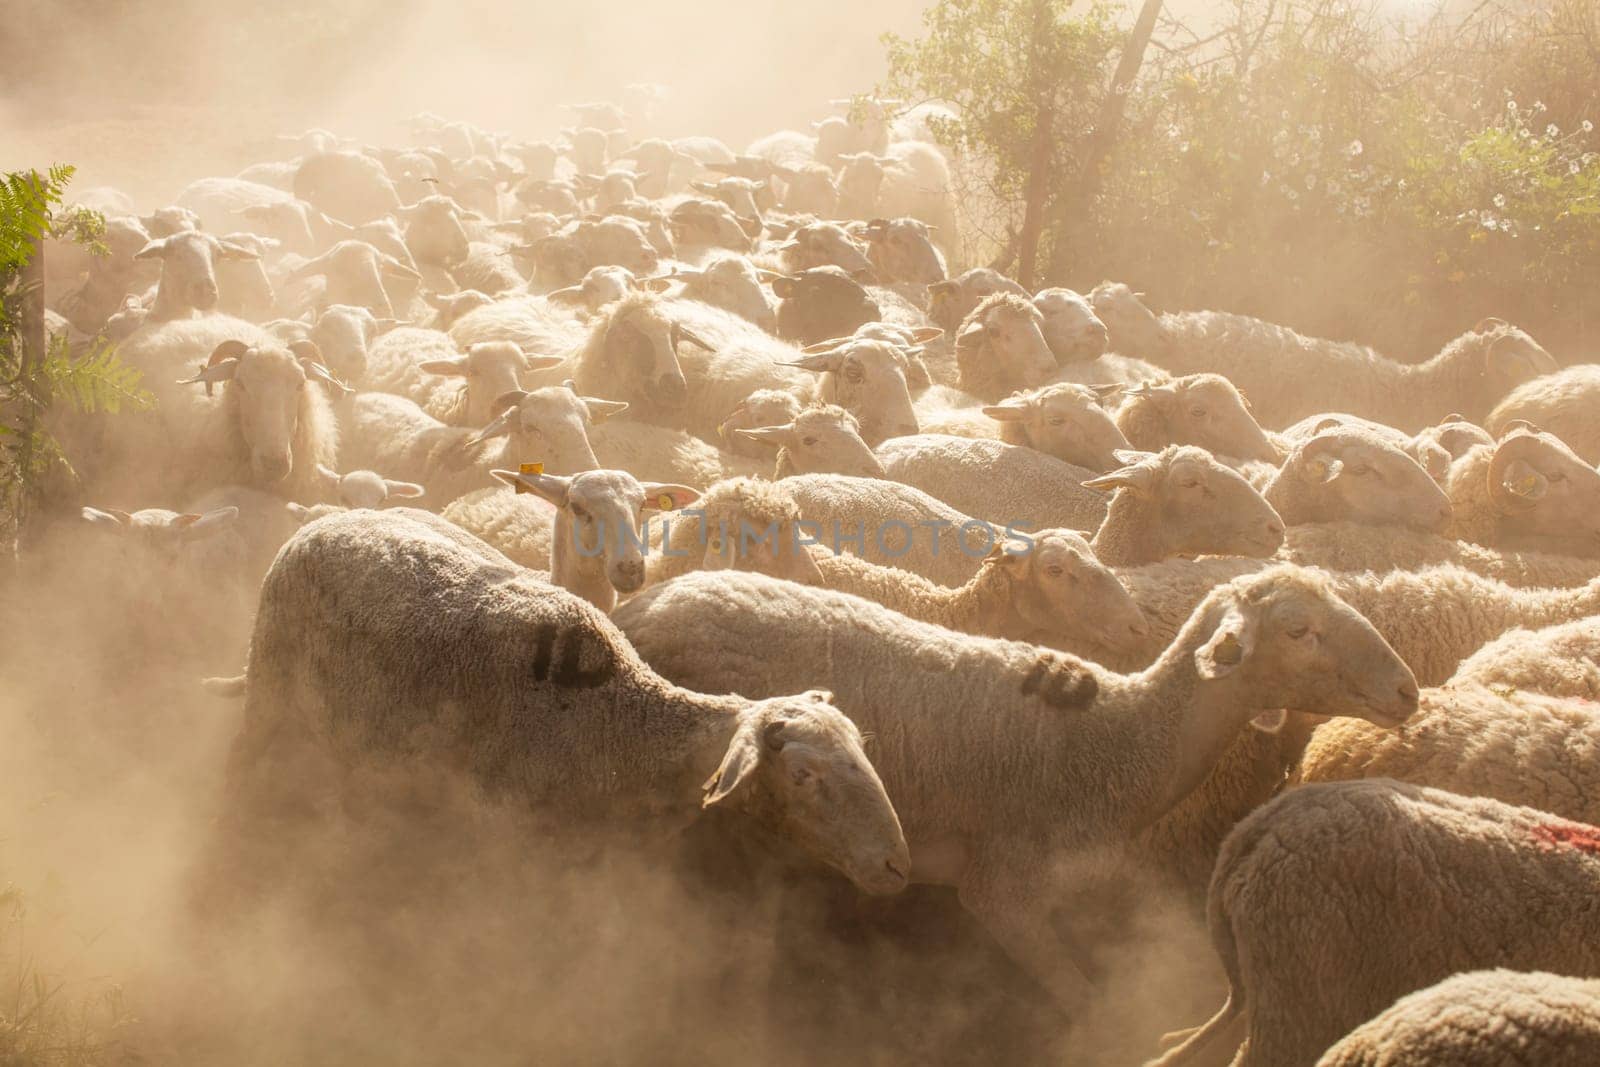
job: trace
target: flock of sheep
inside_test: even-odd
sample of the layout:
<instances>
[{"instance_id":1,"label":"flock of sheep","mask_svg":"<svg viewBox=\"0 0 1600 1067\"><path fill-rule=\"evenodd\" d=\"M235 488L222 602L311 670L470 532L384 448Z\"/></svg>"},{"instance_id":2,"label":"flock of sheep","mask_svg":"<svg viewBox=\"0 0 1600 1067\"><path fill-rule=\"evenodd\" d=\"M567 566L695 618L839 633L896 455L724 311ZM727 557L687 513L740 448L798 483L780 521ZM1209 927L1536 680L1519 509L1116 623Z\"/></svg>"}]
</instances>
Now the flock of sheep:
<instances>
[{"instance_id":1,"label":"flock of sheep","mask_svg":"<svg viewBox=\"0 0 1600 1067\"><path fill-rule=\"evenodd\" d=\"M412 121L412 147L372 148L315 129L236 177L203 177L148 214L106 189L82 198L108 215L106 257L49 249L55 329L113 339L158 399L153 412L59 421L94 538L119 537L128 573L161 576L143 610L156 629L188 599L229 603L244 674L207 683L244 701L218 822L219 859L262 896L351 792L394 787L373 765L448 764L496 802L528 808L554 839L653 848L711 808L735 810L873 895L942 884L1071 1019L1094 1009L1098 974L1143 902L1177 896L1209 931L1225 981L1206 1025L1170 1036L1161 1063L1359 1066L1600 1063L1600 367L1559 363L1514 324L1487 318L1426 359L1408 361L1223 311L1158 313L1125 284L1032 293L985 267L959 273L949 161L927 131L938 110L869 100L805 133L779 132L737 153L711 138L643 138L620 107L588 104L559 143L520 140L425 114ZM1200 1020L1154 1019L1159 1034Z\"/></svg>"}]
</instances>

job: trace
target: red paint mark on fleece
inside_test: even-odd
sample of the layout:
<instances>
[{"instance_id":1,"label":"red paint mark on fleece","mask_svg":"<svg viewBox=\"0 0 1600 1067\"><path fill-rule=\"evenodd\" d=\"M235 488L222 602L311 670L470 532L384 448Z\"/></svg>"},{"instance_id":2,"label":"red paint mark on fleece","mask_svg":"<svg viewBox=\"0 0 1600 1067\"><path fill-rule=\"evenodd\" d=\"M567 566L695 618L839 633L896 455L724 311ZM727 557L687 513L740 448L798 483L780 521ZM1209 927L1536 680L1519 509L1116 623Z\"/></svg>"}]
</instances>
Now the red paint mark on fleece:
<instances>
[{"instance_id":1,"label":"red paint mark on fleece","mask_svg":"<svg viewBox=\"0 0 1600 1067\"><path fill-rule=\"evenodd\" d=\"M1562 845L1570 846L1591 854L1600 855L1600 828L1577 823L1563 823L1544 824L1534 827L1532 831L1534 838L1547 847Z\"/></svg>"}]
</instances>

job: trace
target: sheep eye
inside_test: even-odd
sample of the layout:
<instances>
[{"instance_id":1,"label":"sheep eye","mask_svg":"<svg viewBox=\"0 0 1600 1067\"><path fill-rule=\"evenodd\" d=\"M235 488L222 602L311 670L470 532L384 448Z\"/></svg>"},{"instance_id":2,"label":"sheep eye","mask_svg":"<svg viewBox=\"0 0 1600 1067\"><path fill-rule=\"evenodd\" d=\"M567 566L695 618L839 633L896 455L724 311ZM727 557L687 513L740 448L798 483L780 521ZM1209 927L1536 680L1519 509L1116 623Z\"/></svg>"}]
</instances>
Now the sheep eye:
<instances>
[{"instance_id":1,"label":"sheep eye","mask_svg":"<svg viewBox=\"0 0 1600 1067\"><path fill-rule=\"evenodd\" d=\"M1351 474L1358 476L1364 476L1369 475L1374 472L1371 467L1366 465L1359 465L1351 469Z\"/></svg>"},{"instance_id":2,"label":"sheep eye","mask_svg":"<svg viewBox=\"0 0 1600 1067\"><path fill-rule=\"evenodd\" d=\"M814 436L806 436L808 437L803 437L801 443L807 447L813 447L818 443L818 439Z\"/></svg>"},{"instance_id":3,"label":"sheep eye","mask_svg":"<svg viewBox=\"0 0 1600 1067\"><path fill-rule=\"evenodd\" d=\"M1304 638L1309 632L1309 626L1305 625L1295 626L1286 631L1288 636L1292 639L1298 640Z\"/></svg>"},{"instance_id":4,"label":"sheep eye","mask_svg":"<svg viewBox=\"0 0 1600 1067\"><path fill-rule=\"evenodd\" d=\"M1546 480L1551 483L1556 483L1566 480L1566 476L1560 472L1552 472L1546 476Z\"/></svg>"},{"instance_id":5,"label":"sheep eye","mask_svg":"<svg viewBox=\"0 0 1600 1067\"><path fill-rule=\"evenodd\" d=\"M1189 490L1199 488L1201 484L1198 480L1179 482L1179 488Z\"/></svg>"},{"instance_id":6,"label":"sheep eye","mask_svg":"<svg viewBox=\"0 0 1600 1067\"><path fill-rule=\"evenodd\" d=\"M1197 419L1206 417L1207 413L1207 409L1200 407L1190 408L1190 415Z\"/></svg>"},{"instance_id":7,"label":"sheep eye","mask_svg":"<svg viewBox=\"0 0 1600 1067\"><path fill-rule=\"evenodd\" d=\"M1063 426L1067 420L1061 416L1052 416L1047 420L1049 425L1057 427Z\"/></svg>"},{"instance_id":8,"label":"sheep eye","mask_svg":"<svg viewBox=\"0 0 1600 1067\"><path fill-rule=\"evenodd\" d=\"M1046 567L1046 573L1052 577L1060 577L1064 572L1064 568L1058 564L1053 564Z\"/></svg>"},{"instance_id":9,"label":"sheep eye","mask_svg":"<svg viewBox=\"0 0 1600 1067\"><path fill-rule=\"evenodd\" d=\"M852 365L845 368L845 376L846 380L854 384L860 384L864 379L864 374L860 368Z\"/></svg>"},{"instance_id":10,"label":"sheep eye","mask_svg":"<svg viewBox=\"0 0 1600 1067\"><path fill-rule=\"evenodd\" d=\"M802 767L795 767L791 773L792 781L797 785L802 785L812 780L813 775L809 769Z\"/></svg>"},{"instance_id":11,"label":"sheep eye","mask_svg":"<svg viewBox=\"0 0 1600 1067\"><path fill-rule=\"evenodd\" d=\"M571 508L574 518L580 521L587 521L589 518L589 514L585 508L574 504Z\"/></svg>"}]
</instances>

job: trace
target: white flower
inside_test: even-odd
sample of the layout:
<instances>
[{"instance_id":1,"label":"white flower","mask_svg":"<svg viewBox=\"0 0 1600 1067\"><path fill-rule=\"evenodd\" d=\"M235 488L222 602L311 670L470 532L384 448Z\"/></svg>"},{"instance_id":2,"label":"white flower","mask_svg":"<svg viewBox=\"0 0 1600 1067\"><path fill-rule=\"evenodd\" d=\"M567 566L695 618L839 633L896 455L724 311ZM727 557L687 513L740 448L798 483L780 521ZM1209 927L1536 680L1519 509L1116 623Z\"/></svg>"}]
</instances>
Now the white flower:
<instances>
[{"instance_id":1,"label":"white flower","mask_svg":"<svg viewBox=\"0 0 1600 1067\"><path fill-rule=\"evenodd\" d=\"M1559 135L1559 128L1554 124L1548 124L1545 133L1546 137L1553 139L1557 138Z\"/></svg>"},{"instance_id":2,"label":"white flower","mask_svg":"<svg viewBox=\"0 0 1600 1067\"><path fill-rule=\"evenodd\" d=\"M1364 145L1360 139L1354 139L1346 147L1344 152L1347 157L1352 159L1361 155L1364 150Z\"/></svg>"},{"instance_id":3,"label":"white flower","mask_svg":"<svg viewBox=\"0 0 1600 1067\"><path fill-rule=\"evenodd\" d=\"M1542 100L1536 100L1533 105L1532 110L1535 113L1545 112L1546 108Z\"/></svg>"},{"instance_id":4,"label":"white flower","mask_svg":"<svg viewBox=\"0 0 1600 1067\"><path fill-rule=\"evenodd\" d=\"M1506 206L1506 197L1502 194L1497 193L1493 198L1493 202L1496 208L1503 210Z\"/></svg>"},{"instance_id":5,"label":"white flower","mask_svg":"<svg viewBox=\"0 0 1600 1067\"><path fill-rule=\"evenodd\" d=\"M1586 118L1581 124L1582 131L1585 133L1591 133L1594 129L1594 123Z\"/></svg>"},{"instance_id":6,"label":"white flower","mask_svg":"<svg viewBox=\"0 0 1600 1067\"><path fill-rule=\"evenodd\" d=\"M1518 106L1515 100L1507 100L1507 108L1508 112L1514 113L1518 111Z\"/></svg>"}]
</instances>

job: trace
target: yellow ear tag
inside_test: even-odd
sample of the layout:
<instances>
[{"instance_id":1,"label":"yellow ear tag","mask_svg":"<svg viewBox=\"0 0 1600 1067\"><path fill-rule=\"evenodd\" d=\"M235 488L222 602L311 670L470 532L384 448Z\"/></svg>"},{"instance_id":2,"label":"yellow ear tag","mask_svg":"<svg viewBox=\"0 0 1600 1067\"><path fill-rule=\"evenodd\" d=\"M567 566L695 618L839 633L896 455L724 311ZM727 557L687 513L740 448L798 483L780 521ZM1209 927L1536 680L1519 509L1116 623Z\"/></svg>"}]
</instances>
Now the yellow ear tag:
<instances>
[{"instance_id":1,"label":"yellow ear tag","mask_svg":"<svg viewBox=\"0 0 1600 1067\"><path fill-rule=\"evenodd\" d=\"M520 474L543 474L544 466L542 462L520 463L518 469ZM534 491L519 482L514 489L515 494L530 493Z\"/></svg>"},{"instance_id":2,"label":"yellow ear tag","mask_svg":"<svg viewBox=\"0 0 1600 1067\"><path fill-rule=\"evenodd\" d=\"M1327 471L1327 464L1319 460L1314 460L1308 464L1308 471L1314 477L1319 478L1325 475Z\"/></svg>"},{"instance_id":3,"label":"yellow ear tag","mask_svg":"<svg viewBox=\"0 0 1600 1067\"><path fill-rule=\"evenodd\" d=\"M659 510L668 511L673 510L673 497L669 494L662 493L658 498L657 502Z\"/></svg>"},{"instance_id":4,"label":"yellow ear tag","mask_svg":"<svg viewBox=\"0 0 1600 1067\"><path fill-rule=\"evenodd\" d=\"M1530 474L1517 483L1515 489L1518 495L1527 496L1534 492L1538 485L1538 476Z\"/></svg>"}]
</instances>

